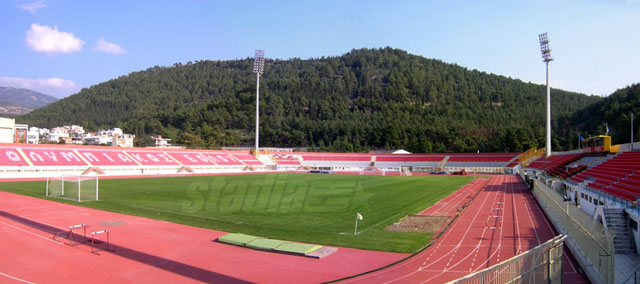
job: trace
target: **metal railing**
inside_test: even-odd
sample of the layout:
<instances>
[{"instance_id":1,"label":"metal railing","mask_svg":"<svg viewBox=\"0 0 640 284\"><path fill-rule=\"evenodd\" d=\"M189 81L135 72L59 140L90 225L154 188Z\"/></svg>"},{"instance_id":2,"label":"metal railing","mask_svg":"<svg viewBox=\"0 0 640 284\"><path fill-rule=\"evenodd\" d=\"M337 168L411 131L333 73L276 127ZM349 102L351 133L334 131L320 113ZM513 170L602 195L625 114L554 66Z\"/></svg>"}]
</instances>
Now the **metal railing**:
<instances>
[{"instance_id":1,"label":"metal railing","mask_svg":"<svg viewBox=\"0 0 640 284\"><path fill-rule=\"evenodd\" d=\"M563 244L566 236L559 235L536 247L495 265L450 282L447 284L461 284L465 283L478 284L536 283L562 283Z\"/></svg>"},{"instance_id":2,"label":"metal railing","mask_svg":"<svg viewBox=\"0 0 640 284\"><path fill-rule=\"evenodd\" d=\"M576 245L578 251L573 254L582 254L604 283L614 283L615 268L614 265L614 235L600 223L580 209L573 205L569 202L565 202L563 198L541 182L536 180L534 186L533 193L547 215L553 222L561 233L566 234L571 241Z\"/></svg>"},{"instance_id":3,"label":"metal railing","mask_svg":"<svg viewBox=\"0 0 640 284\"><path fill-rule=\"evenodd\" d=\"M640 265L635 268L635 269L629 276L625 281L621 282L621 284L635 284L640 283L640 273L639 268L640 270Z\"/></svg>"}]
</instances>

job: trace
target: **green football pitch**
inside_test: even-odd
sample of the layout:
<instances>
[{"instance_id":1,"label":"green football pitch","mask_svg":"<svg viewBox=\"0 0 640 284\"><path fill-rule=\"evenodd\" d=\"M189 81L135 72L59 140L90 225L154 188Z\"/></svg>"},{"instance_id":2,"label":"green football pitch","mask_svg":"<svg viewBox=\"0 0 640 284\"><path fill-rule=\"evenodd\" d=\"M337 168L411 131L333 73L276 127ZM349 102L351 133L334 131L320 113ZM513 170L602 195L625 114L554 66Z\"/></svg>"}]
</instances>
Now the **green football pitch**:
<instances>
[{"instance_id":1,"label":"green football pitch","mask_svg":"<svg viewBox=\"0 0 640 284\"><path fill-rule=\"evenodd\" d=\"M411 176L407 177L309 174L253 174L247 175L142 178L128 179L101 179L99 183L100 201L78 202L55 199L50 200L126 214L141 216L195 226L268 238L373 250L400 252L414 252L427 244L432 235L424 233L406 233L386 231L385 227L398 221L406 215L420 212L471 181L470 177L433 176L429 177ZM45 181L30 182L0 183L0 190L44 198ZM357 212L364 217L358 224L358 235L353 235Z\"/></svg>"}]
</instances>

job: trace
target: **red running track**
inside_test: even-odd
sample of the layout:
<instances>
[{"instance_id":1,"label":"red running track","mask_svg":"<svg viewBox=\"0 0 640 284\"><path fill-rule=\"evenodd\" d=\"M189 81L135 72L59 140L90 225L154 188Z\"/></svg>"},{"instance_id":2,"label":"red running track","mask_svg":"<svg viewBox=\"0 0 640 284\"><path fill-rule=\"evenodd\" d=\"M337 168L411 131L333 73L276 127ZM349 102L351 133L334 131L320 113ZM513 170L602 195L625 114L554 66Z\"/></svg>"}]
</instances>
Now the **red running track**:
<instances>
[{"instance_id":1,"label":"red running track","mask_svg":"<svg viewBox=\"0 0 640 284\"><path fill-rule=\"evenodd\" d=\"M516 176L504 175L502 176L493 176L485 189L480 192L435 244L410 259L388 268L343 281L347 283L444 283L491 266L532 248L542 243L556 235L555 231L523 182ZM565 248L565 260L563 278L564 283L590 283L583 275L578 273L575 261Z\"/></svg>"},{"instance_id":2,"label":"red running track","mask_svg":"<svg viewBox=\"0 0 640 284\"><path fill-rule=\"evenodd\" d=\"M417 215L430 216L436 216L449 217L443 224L434 234L431 240L435 240L439 235L459 212L461 212L485 186L486 186L490 179L483 177L474 179L473 181L434 204Z\"/></svg>"},{"instance_id":3,"label":"red running track","mask_svg":"<svg viewBox=\"0 0 640 284\"><path fill-rule=\"evenodd\" d=\"M362 273L395 262L408 256L404 254L360 250L340 247L337 252L322 259L317 259L258 251L219 243L211 241L226 233L218 231L181 225L157 220L102 211L8 193L0 191L0 283L223 283L244 283L249 282L272 283L318 283ZM109 229L112 252L104 251L94 255L88 245L70 246L51 239L55 231L64 231L69 225L86 223L88 232Z\"/></svg>"},{"instance_id":4,"label":"red running track","mask_svg":"<svg viewBox=\"0 0 640 284\"><path fill-rule=\"evenodd\" d=\"M467 203L471 201L476 194L485 187L489 180L488 178L475 178L473 181L434 204L417 215L434 216L445 216L452 217L456 215Z\"/></svg>"}]
</instances>

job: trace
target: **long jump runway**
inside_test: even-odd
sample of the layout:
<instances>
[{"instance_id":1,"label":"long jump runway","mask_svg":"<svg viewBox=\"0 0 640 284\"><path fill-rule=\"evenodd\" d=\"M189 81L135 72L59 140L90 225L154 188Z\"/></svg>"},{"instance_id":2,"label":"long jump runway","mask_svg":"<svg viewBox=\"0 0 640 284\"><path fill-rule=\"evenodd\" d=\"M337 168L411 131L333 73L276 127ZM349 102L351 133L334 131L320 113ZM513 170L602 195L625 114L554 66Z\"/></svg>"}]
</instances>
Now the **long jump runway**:
<instances>
[{"instance_id":1,"label":"long jump runway","mask_svg":"<svg viewBox=\"0 0 640 284\"><path fill-rule=\"evenodd\" d=\"M443 283L460 278L471 273L491 266L532 248L550 239L557 234L523 182L516 176L502 175L492 177L485 189L478 194L473 201L461 214L435 244L408 260L388 268L343 281L347 283ZM565 248L563 283L589 283L585 276L578 273L576 262Z\"/></svg>"}]
</instances>

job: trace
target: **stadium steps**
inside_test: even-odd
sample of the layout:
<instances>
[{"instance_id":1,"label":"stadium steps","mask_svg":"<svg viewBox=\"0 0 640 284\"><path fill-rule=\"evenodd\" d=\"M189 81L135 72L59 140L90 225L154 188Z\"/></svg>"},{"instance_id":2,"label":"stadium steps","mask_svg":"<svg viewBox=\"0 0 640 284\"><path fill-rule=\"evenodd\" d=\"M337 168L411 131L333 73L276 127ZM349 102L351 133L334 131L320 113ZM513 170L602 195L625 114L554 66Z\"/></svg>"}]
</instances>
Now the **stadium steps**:
<instances>
[{"instance_id":1,"label":"stadium steps","mask_svg":"<svg viewBox=\"0 0 640 284\"><path fill-rule=\"evenodd\" d=\"M448 156L445 156L443 160L439 163L437 167L439 168L443 168L450 158L450 156L446 155Z\"/></svg>"},{"instance_id":2,"label":"stadium steps","mask_svg":"<svg viewBox=\"0 0 640 284\"><path fill-rule=\"evenodd\" d=\"M266 166L274 166L277 164L268 156L270 155L257 155L256 158Z\"/></svg>"},{"instance_id":3,"label":"stadium steps","mask_svg":"<svg viewBox=\"0 0 640 284\"><path fill-rule=\"evenodd\" d=\"M635 253L632 237L627 226L627 221L625 216L624 209L618 208L605 208L604 211L608 229L615 233L614 242L615 250L616 254L630 254Z\"/></svg>"}]
</instances>

